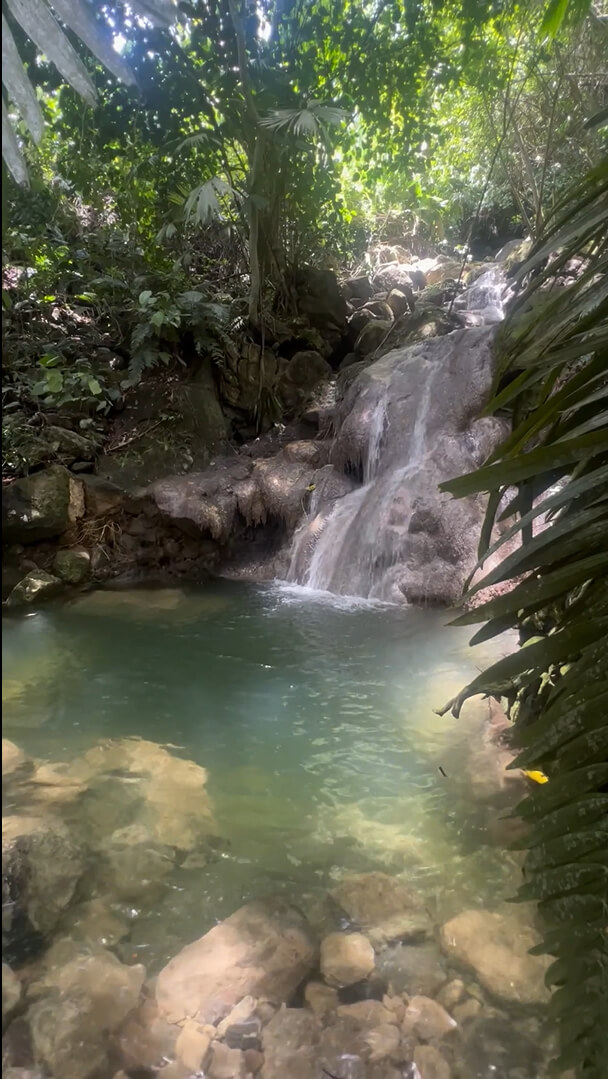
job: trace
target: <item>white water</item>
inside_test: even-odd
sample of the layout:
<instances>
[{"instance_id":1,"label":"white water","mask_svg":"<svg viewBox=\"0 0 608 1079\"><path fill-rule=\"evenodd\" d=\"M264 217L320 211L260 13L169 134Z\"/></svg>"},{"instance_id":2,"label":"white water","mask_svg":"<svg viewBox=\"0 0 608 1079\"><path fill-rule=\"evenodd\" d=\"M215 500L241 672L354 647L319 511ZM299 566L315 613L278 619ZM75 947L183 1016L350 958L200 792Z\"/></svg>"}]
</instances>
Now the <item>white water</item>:
<instances>
[{"instance_id":1,"label":"white water","mask_svg":"<svg viewBox=\"0 0 608 1079\"><path fill-rule=\"evenodd\" d=\"M504 305L507 297L506 292L504 272L498 264L493 264L480 275L472 285L468 287L455 304L456 307L482 315L484 323L489 324L501 321L504 317Z\"/></svg>"}]
</instances>

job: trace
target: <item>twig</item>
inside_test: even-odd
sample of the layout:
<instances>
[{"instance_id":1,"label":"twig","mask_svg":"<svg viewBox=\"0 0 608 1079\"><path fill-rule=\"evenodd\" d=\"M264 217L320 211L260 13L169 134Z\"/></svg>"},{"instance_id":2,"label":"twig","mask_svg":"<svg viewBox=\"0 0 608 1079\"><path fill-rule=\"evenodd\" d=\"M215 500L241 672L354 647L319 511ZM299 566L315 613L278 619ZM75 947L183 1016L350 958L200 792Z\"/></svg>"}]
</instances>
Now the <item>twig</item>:
<instances>
[{"instance_id":1,"label":"twig","mask_svg":"<svg viewBox=\"0 0 608 1079\"><path fill-rule=\"evenodd\" d=\"M160 419L145 429L136 433L113 446L106 447L105 452L107 454L117 451L132 443L145 435L149 434L153 430L160 426L164 421L164 419Z\"/></svg>"}]
</instances>

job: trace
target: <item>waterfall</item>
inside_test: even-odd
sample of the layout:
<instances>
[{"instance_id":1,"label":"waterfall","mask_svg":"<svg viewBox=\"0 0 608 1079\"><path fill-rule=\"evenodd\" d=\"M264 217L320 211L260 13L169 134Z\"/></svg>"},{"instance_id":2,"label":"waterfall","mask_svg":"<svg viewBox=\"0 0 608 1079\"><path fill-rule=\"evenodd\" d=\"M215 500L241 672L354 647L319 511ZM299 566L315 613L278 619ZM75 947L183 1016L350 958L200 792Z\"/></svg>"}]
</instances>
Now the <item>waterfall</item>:
<instances>
[{"instance_id":1,"label":"waterfall","mask_svg":"<svg viewBox=\"0 0 608 1079\"><path fill-rule=\"evenodd\" d=\"M491 264L462 294L455 303L456 308L476 314L481 317L482 324L490 324L500 322L504 317L504 306L507 298L506 293L504 270L497 264Z\"/></svg>"}]
</instances>

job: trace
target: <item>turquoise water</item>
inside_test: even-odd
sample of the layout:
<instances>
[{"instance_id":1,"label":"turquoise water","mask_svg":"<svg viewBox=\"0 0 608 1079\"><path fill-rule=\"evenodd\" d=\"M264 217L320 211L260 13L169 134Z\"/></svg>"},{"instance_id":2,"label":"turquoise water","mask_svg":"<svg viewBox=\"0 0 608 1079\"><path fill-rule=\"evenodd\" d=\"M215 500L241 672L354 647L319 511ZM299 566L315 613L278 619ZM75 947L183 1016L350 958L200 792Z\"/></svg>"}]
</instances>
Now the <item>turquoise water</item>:
<instances>
[{"instance_id":1,"label":"turquoise water","mask_svg":"<svg viewBox=\"0 0 608 1079\"><path fill-rule=\"evenodd\" d=\"M277 891L293 897L315 922L323 923L323 899L329 887L347 873L376 869L404 875L422 890L438 921L470 905L494 905L514 890L518 867L495 839L496 810L471 798L471 752L478 740L488 706L473 703L458 722L433 712L492 656L467 649L468 633L446 627L447 614L344 601L287 588L220 582L203 589L151 589L96 593L5 621L3 638L4 732L40 764L62 762L82 779L84 755L93 747L135 737L167 747L170 757L192 761L207 770L206 789L213 819L210 841L185 843L161 880L126 902L131 920L129 955L141 955L152 969L249 898ZM96 850L109 832L128 821L112 792L130 791L138 775L111 776L96 803L86 791L73 803L53 803L52 811L77 822L82 840ZM31 812L32 784L9 787L4 809ZM189 791L170 788L166 798L175 800L176 828L195 809Z\"/></svg>"}]
</instances>

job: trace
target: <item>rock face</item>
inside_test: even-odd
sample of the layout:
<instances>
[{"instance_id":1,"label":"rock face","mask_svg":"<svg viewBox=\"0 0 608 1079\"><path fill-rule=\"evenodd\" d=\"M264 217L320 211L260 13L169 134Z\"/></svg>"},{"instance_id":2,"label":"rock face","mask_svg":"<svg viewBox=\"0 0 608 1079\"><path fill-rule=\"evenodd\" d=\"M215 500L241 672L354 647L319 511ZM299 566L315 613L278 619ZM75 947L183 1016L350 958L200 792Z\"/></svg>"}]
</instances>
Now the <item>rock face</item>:
<instances>
[{"instance_id":1,"label":"rock face","mask_svg":"<svg viewBox=\"0 0 608 1079\"><path fill-rule=\"evenodd\" d=\"M4 543L32 543L58 536L66 530L71 522L81 516L84 508L79 497L81 485L70 476L66 469L59 465L55 465L16 481L3 490L2 529Z\"/></svg>"},{"instance_id":2,"label":"rock face","mask_svg":"<svg viewBox=\"0 0 608 1079\"><path fill-rule=\"evenodd\" d=\"M161 1014L171 1022L178 1022L189 1016L202 1023L220 1021L244 997L250 994L279 1002L287 1000L315 963L316 949L306 921L298 911L281 902L257 901L244 906L197 941L187 946L162 969L156 982L156 998Z\"/></svg>"},{"instance_id":3,"label":"rock face","mask_svg":"<svg viewBox=\"0 0 608 1079\"><path fill-rule=\"evenodd\" d=\"M321 972L328 985L339 988L352 985L366 978L374 970L375 960L374 950L366 937L357 933L348 934L331 933L323 941L321 947Z\"/></svg>"},{"instance_id":4,"label":"rock face","mask_svg":"<svg viewBox=\"0 0 608 1079\"><path fill-rule=\"evenodd\" d=\"M544 982L544 976L550 960L546 957L528 955L528 950L541 942L534 930L511 915L479 910L469 910L461 913L442 926L440 933L442 949L449 958L472 971L485 989L493 996L503 1001L525 1005L543 1004L550 998Z\"/></svg>"},{"instance_id":5,"label":"rock face","mask_svg":"<svg viewBox=\"0 0 608 1079\"><path fill-rule=\"evenodd\" d=\"M321 534L316 539L307 523L297 541L309 549L307 568L297 579L312 587L340 593L416 603L451 603L460 595L464 580L476 562L477 539L484 510L484 500L478 496L456 501L438 490L439 483L478 467L504 434L502 421L477 418L487 399L493 375L492 328L459 331L390 352L357 375L339 405L337 437L331 457L334 465L363 474L364 485L336 503Z\"/></svg>"}]
</instances>

